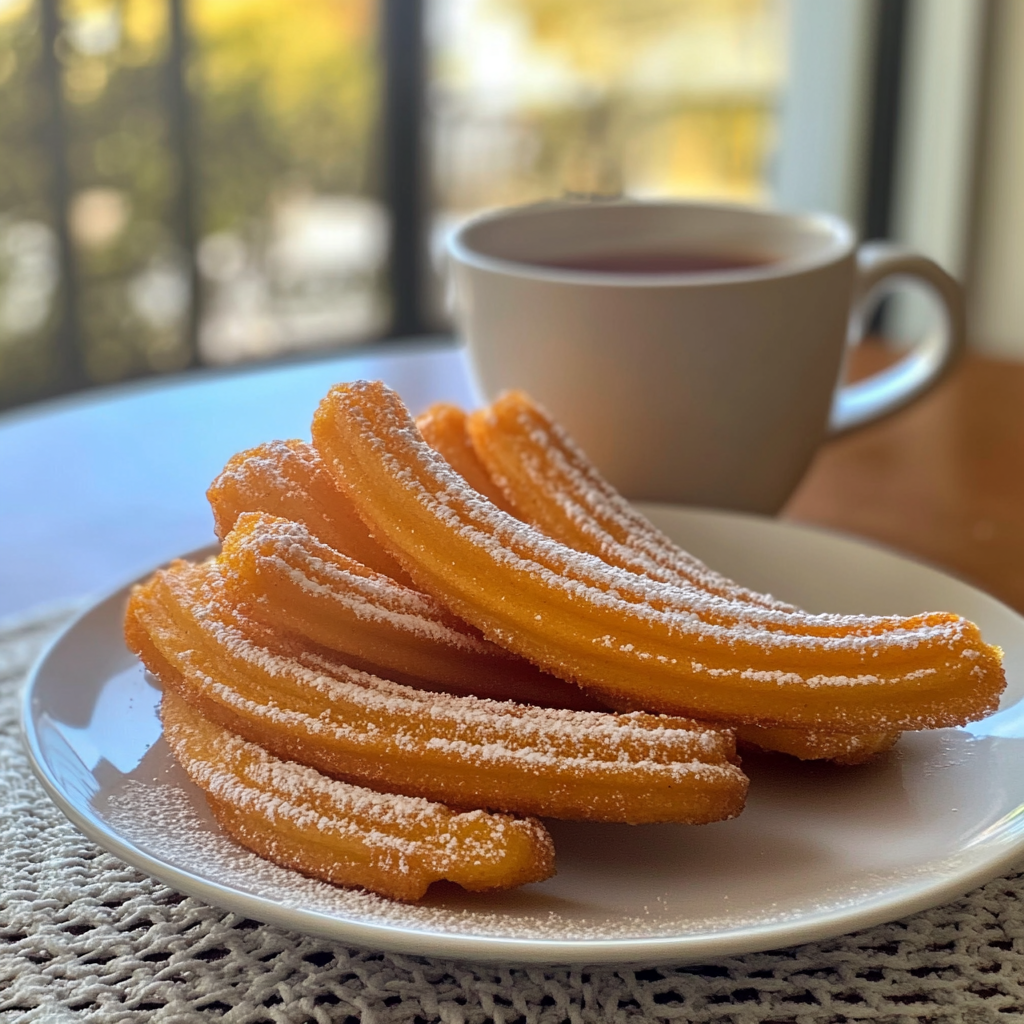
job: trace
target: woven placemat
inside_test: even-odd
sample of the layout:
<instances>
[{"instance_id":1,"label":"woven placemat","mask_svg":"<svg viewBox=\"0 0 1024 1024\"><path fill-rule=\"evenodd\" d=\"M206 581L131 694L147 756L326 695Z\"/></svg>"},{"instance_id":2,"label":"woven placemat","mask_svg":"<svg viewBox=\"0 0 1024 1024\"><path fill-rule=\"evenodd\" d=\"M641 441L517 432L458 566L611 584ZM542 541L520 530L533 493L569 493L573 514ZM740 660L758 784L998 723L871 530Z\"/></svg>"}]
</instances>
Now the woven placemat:
<instances>
[{"instance_id":1,"label":"woven placemat","mask_svg":"<svg viewBox=\"0 0 1024 1024\"><path fill-rule=\"evenodd\" d=\"M35 653L69 615L59 610L0 627L0 1021L7 1022L265 1022L327 1022L484 1024L674 1021L754 1024L880 1021L890 1024L984 1024L1024 1019L1024 874L1010 874L945 907L827 942L684 968L616 969L501 968L357 950L254 922L180 895L99 849L64 819L32 776L17 736L18 691Z\"/></svg>"}]
</instances>

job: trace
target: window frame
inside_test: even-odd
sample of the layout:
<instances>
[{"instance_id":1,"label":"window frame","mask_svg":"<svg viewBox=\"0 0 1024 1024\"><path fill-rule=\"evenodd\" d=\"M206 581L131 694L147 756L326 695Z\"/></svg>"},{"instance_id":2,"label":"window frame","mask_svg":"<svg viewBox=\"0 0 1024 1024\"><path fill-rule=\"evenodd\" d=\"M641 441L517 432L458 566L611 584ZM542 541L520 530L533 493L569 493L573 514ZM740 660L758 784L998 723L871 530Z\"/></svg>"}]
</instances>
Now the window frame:
<instances>
[{"instance_id":1,"label":"window frame","mask_svg":"<svg viewBox=\"0 0 1024 1024\"><path fill-rule=\"evenodd\" d=\"M890 237L901 222L893 202L914 191L907 186L907 127L900 118L907 56L914 44L911 0L791 0L791 78L781 113L780 149L772 190L779 205L832 210L852 221L866 237ZM427 115L429 53L425 29L425 0L379 0L379 36L382 82L378 128L381 199L390 217L390 241L386 272L391 314L380 340L414 337L437 333L430 316L428 224L430 194ZM51 191L61 279L56 338L63 370L54 390L58 393L89 387L81 351L82 334L77 312L76 259L67 219L71 197L60 64L56 55L63 26L59 0L37 0L43 53L40 70L47 107L46 151L53 168ZM166 67L166 109L172 146L178 162L173 210L178 243L188 259L189 303L185 331L188 367L202 366L198 343L203 298L196 257L198 235L195 145L196 98L188 90L186 71L190 53L186 0L168 0L169 34Z\"/></svg>"}]
</instances>

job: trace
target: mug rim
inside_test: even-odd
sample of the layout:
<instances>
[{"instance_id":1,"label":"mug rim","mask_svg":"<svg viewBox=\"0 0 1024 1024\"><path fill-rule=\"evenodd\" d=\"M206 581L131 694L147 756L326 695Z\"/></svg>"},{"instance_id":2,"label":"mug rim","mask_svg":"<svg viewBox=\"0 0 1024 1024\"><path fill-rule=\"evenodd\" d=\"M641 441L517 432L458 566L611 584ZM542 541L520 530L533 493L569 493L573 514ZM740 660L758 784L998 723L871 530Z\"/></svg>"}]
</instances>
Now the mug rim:
<instances>
[{"instance_id":1,"label":"mug rim","mask_svg":"<svg viewBox=\"0 0 1024 1024\"><path fill-rule=\"evenodd\" d=\"M785 278L831 265L851 256L856 247L856 235L849 223L839 216L825 212L794 211L763 205L687 199L624 199L609 200L546 200L535 203L492 209L471 216L448 235L446 246L449 256L459 263L478 269L520 278L544 282L621 287L674 287L723 285ZM744 214L815 229L823 234L823 244L816 251L775 259L751 266L699 271L653 272L626 272L565 268L489 254L475 248L466 237L479 226L535 215L556 214L571 210L630 208L660 208L675 211L690 209Z\"/></svg>"}]
</instances>

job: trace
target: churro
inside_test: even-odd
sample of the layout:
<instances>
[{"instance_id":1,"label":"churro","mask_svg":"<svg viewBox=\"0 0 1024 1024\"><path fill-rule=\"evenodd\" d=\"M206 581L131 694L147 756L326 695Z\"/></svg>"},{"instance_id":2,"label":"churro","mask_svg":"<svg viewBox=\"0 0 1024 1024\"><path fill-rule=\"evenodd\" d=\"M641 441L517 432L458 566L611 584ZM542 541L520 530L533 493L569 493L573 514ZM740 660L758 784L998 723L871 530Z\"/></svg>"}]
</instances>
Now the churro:
<instances>
[{"instance_id":1,"label":"churro","mask_svg":"<svg viewBox=\"0 0 1024 1024\"><path fill-rule=\"evenodd\" d=\"M223 542L243 512L264 512L304 524L313 535L332 547L371 568L403 582L409 582L403 570L373 538L343 493L339 491L314 448L301 440L280 440L268 442L234 455L210 486L206 494L214 516L216 536Z\"/></svg>"},{"instance_id":2,"label":"churro","mask_svg":"<svg viewBox=\"0 0 1024 1024\"><path fill-rule=\"evenodd\" d=\"M418 584L493 640L567 680L575 681L610 703L739 724L867 733L962 724L994 710L1005 682L998 651L983 642L975 625L954 614L938 612L909 617L813 615L765 605L751 622L752 603L650 579L559 543L497 508L472 488L423 440L398 397L380 383L357 382L334 387L318 408L313 425L314 444L337 482L376 537Z\"/></svg>"},{"instance_id":3,"label":"churro","mask_svg":"<svg viewBox=\"0 0 1024 1024\"><path fill-rule=\"evenodd\" d=\"M426 442L443 456L453 469L461 475L471 487L488 498L497 506L515 515L517 510L479 457L468 431L467 414L459 407L451 403L434 403L415 419L416 425Z\"/></svg>"},{"instance_id":4,"label":"churro","mask_svg":"<svg viewBox=\"0 0 1024 1024\"><path fill-rule=\"evenodd\" d=\"M500 396L494 403L465 417L465 429L479 465L501 491L514 514L570 547L600 556L606 562L659 581L685 587L691 585L716 596L761 608L797 612L797 607L745 588L707 567L703 562L678 547L620 494L601 475L564 430L522 391L509 391Z\"/></svg>"},{"instance_id":5,"label":"churro","mask_svg":"<svg viewBox=\"0 0 1024 1024\"><path fill-rule=\"evenodd\" d=\"M895 747L902 734L900 730L849 734L828 730L821 730L748 726L736 726L737 739L746 747L755 747L764 751L787 754L801 760L827 760L843 765L860 765Z\"/></svg>"},{"instance_id":6,"label":"churro","mask_svg":"<svg viewBox=\"0 0 1024 1024\"><path fill-rule=\"evenodd\" d=\"M162 695L161 710L165 739L188 776L203 792L218 824L239 843L275 863L336 884L361 887L398 900L418 900L434 881L448 880L472 891L502 889L543 880L553 874L554 849L547 831L539 821L477 811L458 813L441 804L419 798L383 793L334 780L304 765L280 759L201 716L171 688Z\"/></svg>"},{"instance_id":7,"label":"churro","mask_svg":"<svg viewBox=\"0 0 1024 1024\"><path fill-rule=\"evenodd\" d=\"M277 631L296 634L345 656L346 664L398 682L431 690L579 710L608 710L578 687L541 671L485 639L432 598L372 570L316 539L304 525L261 513L242 513L225 539L220 557L228 599Z\"/></svg>"},{"instance_id":8,"label":"churro","mask_svg":"<svg viewBox=\"0 0 1024 1024\"><path fill-rule=\"evenodd\" d=\"M611 564L669 584L693 585L709 593L752 605L749 616L756 619L759 607L801 611L793 606L734 584L680 548L623 497L604 478L564 430L524 392L510 390L489 406L462 418L466 441L476 457L476 475L490 478L492 491L500 488L513 514L572 547L595 554ZM737 731L741 742L804 759L826 759L846 764L861 763L891 748L899 738L899 731L854 734L812 730L766 728L748 724ZM442 455L456 448L457 418L449 411Z\"/></svg>"},{"instance_id":9,"label":"churro","mask_svg":"<svg viewBox=\"0 0 1024 1024\"><path fill-rule=\"evenodd\" d=\"M736 765L733 733L685 720L648 715L556 710L425 692L356 671L316 651L285 641L247 619L225 597L218 565L176 562L133 591L126 616L126 641L155 675L209 719L283 759L297 761L342 781L462 807L595 821L704 823L734 816L742 808L748 781Z\"/></svg>"}]
</instances>

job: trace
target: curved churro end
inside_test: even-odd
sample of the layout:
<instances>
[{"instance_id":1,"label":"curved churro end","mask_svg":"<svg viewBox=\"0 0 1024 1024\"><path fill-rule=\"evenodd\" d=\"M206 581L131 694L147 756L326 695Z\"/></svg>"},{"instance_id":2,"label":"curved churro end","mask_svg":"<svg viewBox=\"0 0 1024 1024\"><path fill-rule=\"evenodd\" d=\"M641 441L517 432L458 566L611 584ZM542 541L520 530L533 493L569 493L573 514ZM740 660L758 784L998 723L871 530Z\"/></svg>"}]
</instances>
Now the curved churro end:
<instances>
[{"instance_id":1,"label":"curved churro end","mask_svg":"<svg viewBox=\"0 0 1024 1024\"><path fill-rule=\"evenodd\" d=\"M206 719L170 688L162 696L161 717L168 746L193 783L203 791L219 825L240 844L278 864L342 886L361 887L398 900L419 900L434 881L447 880L474 891L510 888L548 878L554 873L554 847L541 822L479 811L456 812L439 803L381 792L333 780L304 765L281 759Z\"/></svg>"},{"instance_id":2,"label":"curved churro end","mask_svg":"<svg viewBox=\"0 0 1024 1024\"><path fill-rule=\"evenodd\" d=\"M575 710L605 710L603 705L578 687L548 674L487 640L434 599L378 573L321 542L301 524L262 513L242 513L225 541L218 560L223 572L225 590L231 601L265 624L285 634L295 634L344 656L350 665L399 682L426 689Z\"/></svg>"},{"instance_id":3,"label":"curved churro end","mask_svg":"<svg viewBox=\"0 0 1024 1024\"><path fill-rule=\"evenodd\" d=\"M214 517L216 534L222 542L234 527L240 515L246 512L263 512L305 524L312 534L337 550L380 572L407 583L408 578L400 567L373 538L345 495L339 489L314 448L305 442L293 439L272 441L236 454L209 487L207 495Z\"/></svg>"},{"instance_id":4,"label":"curved churro end","mask_svg":"<svg viewBox=\"0 0 1024 1024\"><path fill-rule=\"evenodd\" d=\"M493 640L561 677L576 681L613 707L631 704L662 712L731 723L850 732L886 732L963 724L994 710L1006 681L996 651L982 641L977 626L951 613L898 616L809 615L765 608L757 625L732 617L732 604L695 588L661 583L567 547L507 515L468 486L423 440L397 395L379 383L359 382L335 386L321 403L313 420L313 443L363 519L419 585Z\"/></svg>"},{"instance_id":5,"label":"curved churro end","mask_svg":"<svg viewBox=\"0 0 1024 1024\"><path fill-rule=\"evenodd\" d=\"M765 608L797 613L797 608L742 587L716 573L671 541L609 484L561 426L523 391L508 391L490 406L472 413L466 427L476 453L491 475L499 477L518 517L532 523L544 533L575 548L595 554L607 562L663 582L691 586L738 603L733 612L735 619L756 623ZM898 733L831 733L826 730L806 731L743 726L749 744L768 750L775 749L803 759L824 759L846 764L865 761L895 743Z\"/></svg>"},{"instance_id":6,"label":"curved churro end","mask_svg":"<svg viewBox=\"0 0 1024 1024\"><path fill-rule=\"evenodd\" d=\"M472 488L484 495L498 507L515 515L517 511L503 492L501 482L492 476L479 458L467 431L467 414L456 404L441 402L431 406L415 420L418 429L426 442L443 456L453 469L461 475Z\"/></svg>"},{"instance_id":7,"label":"curved churro end","mask_svg":"<svg viewBox=\"0 0 1024 1024\"><path fill-rule=\"evenodd\" d=\"M766 751L786 754L801 760L826 760L837 764L850 766L863 764L892 749L902 735L900 731L888 732L845 734L829 731L786 729L752 726L738 726L736 730L739 743Z\"/></svg>"},{"instance_id":8,"label":"curved churro end","mask_svg":"<svg viewBox=\"0 0 1024 1024\"><path fill-rule=\"evenodd\" d=\"M735 763L735 738L730 731L687 720L645 715L557 710L421 691L354 670L321 651L281 637L248 619L226 596L219 565L176 563L133 591L127 614L143 637L132 646L161 680L211 720L285 760L297 760L329 776L355 784L468 808L475 807L521 814L628 823L675 821L697 824L732 817L742 808L748 782Z\"/></svg>"}]
</instances>

